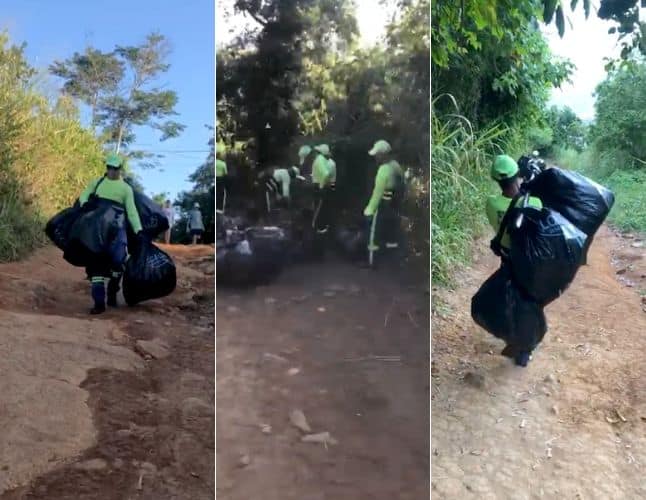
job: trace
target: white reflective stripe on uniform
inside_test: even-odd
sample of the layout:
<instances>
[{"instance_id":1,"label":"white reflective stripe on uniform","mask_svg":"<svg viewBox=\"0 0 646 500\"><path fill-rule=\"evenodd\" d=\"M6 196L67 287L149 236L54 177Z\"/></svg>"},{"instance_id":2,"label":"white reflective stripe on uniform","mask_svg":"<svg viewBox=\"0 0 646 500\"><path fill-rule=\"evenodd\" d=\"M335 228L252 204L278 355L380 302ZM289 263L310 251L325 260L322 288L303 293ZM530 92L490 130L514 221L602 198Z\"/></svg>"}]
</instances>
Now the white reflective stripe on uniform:
<instances>
[{"instance_id":1,"label":"white reflective stripe on uniform","mask_svg":"<svg viewBox=\"0 0 646 500\"><path fill-rule=\"evenodd\" d=\"M316 229L316 223L318 216L320 212L323 201L322 198L321 198L318 203L317 207L316 207L314 215L312 219L312 229Z\"/></svg>"},{"instance_id":2,"label":"white reflective stripe on uniform","mask_svg":"<svg viewBox=\"0 0 646 500\"><path fill-rule=\"evenodd\" d=\"M267 213L271 213L271 209L270 196L268 191L265 191L265 197L266 203Z\"/></svg>"},{"instance_id":3,"label":"white reflective stripe on uniform","mask_svg":"<svg viewBox=\"0 0 646 500\"><path fill-rule=\"evenodd\" d=\"M377 219L378 215L378 209L372 217L368 244L369 262L370 266L372 266L374 261L374 252L379 250L378 244L377 246L374 241L375 236Z\"/></svg>"},{"instance_id":4,"label":"white reflective stripe on uniform","mask_svg":"<svg viewBox=\"0 0 646 500\"><path fill-rule=\"evenodd\" d=\"M386 248L391 249L400 247L399 246L399 244L397 243L386 243Z\"/></svg>"}]
</instances>

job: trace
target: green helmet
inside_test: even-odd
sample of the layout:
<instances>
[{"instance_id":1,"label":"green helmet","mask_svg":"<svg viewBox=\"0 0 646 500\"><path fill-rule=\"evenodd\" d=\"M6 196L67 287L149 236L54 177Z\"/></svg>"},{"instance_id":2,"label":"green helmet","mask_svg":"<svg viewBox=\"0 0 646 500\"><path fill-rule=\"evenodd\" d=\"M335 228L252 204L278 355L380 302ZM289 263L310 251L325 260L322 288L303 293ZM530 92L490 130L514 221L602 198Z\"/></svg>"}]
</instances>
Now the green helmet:
<instances>
[{"instance_id":1,"label":"green helmet","mask_svg":"<svg viewBox=\"0 0 646 500\"><path fill-rule=\"evenodd\" d=\"M372 149L367 153L371 156L375 156L379 154L389 154L392 150L390 145L387 141L383 140L379 140L374 143Z\"/></svg>"},{"instance_id":2,"label":"green helmet","mask_svg":"<svg viewBox=\"0 0 646 500\"><path fill-rule=\"evenodd\" d=\"M319 144L321 145L317 145L314 149L318 152L327 157L331 156L330 155L330 149L328 145L326 144Z\"/></svg>"},{"instance_id":3,"label":"green helmet","mask_svg":"<svg viewBox=\"0 0 646 500\"><path fill-rule=\"evenodd\" d=\"M519 170L518 165L514 159L507 155L499 155L496 156L491 168L490 174L493 180L499 181L512 178L518 174Z\"/></svg>"},{"instance_id":4,"label":"green helmet","mask_svg":"<svg viewBox=\"0 0 646 500\"><path fill-rule=\"evenodd\" d=\"M123 161L121 157L115 153L111 153L107 155L106 160L105 162L107 166L115 168L121 168L123 165Z\"/></svg>"}]
</instances>

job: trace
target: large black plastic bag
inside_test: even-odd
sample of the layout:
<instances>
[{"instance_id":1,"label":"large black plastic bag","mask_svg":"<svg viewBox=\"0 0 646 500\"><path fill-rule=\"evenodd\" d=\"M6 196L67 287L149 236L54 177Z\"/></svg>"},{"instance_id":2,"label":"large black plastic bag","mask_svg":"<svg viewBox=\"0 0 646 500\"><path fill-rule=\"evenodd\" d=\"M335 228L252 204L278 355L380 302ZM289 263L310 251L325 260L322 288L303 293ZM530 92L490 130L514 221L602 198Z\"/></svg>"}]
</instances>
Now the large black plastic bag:
<instances>
[{"instance_id":1,"label":"large black plastic bag","mask_svg":"<svg viewBox=\"0 0 646 500\"><path fill-rule=\"evenodd\" d=\"M593 236L599 228L609 213L614 203L614 195L611 191L582 175L574 172L557 168L551 168L544 171L533 179L527 186L532 195L541 199L543 206L558 212L579 229L589 236Z\"/></svg>"},{"instance_id":2,"label":"large black plastic bag","mask_svg":"<svg viewBox=\"0 0 646 500\"><path fill-rule=\"evenodd\" d=\"M175 265L171 257L153 244L149 242L144 242L137 247L126 264L123 279L123 292L126 303L131 306L146 300L164 297L173 292L176 286L176 270Z\"/></svg>"},{"instance_id":3,"label":"large black plastic bag","mask_svg":"<svg viewBox=\"0 0 646 500\"><path fill-rule=\"evenodd\" d=\"M543 309L537 302L526 295L514 282L510 271L505 267L498 270L488 278L473 297L471 304L471 314L474 321L484 329L493 335L504 340L507 344L531 351L541 342L547 330L547 324Z\"/></svg>"},{"instance_id":4,"label":"large black plastic bag","mask_svg":"<svg viewBox=\"0 0 646 500\"><path fill-rule=\"evenodd\" d=\"M367 250L368 235L366 231L359 227L340 227L335 232L334 238L337 246L342 255L352 260L356 260L359 259L366 254Z\"/></svg>"},{"instance_id":5,"label":"large black plastic bag","mask_svg":"<svg viewBox=\"0 0 646 500\"><path fill-rule=\"evenodd\" d=\"M286 233L283 229L276 227L254 227L246 229L245 234L246 238L249 242L253 254L255 259L255 267L254 271L259 281L266 281L271 279L280 273L288 260L289 254L289 240Z\"/></svg>"},{"instance_id":6,"label":"large black plastic bag","mask_svg":"<svg viewBox=\"0 0 646 500\"><path fill-rule=\"evenodd\" d=\"M137 209L144 233L153 240L160 234L169 228L169 222L161 206L156 203L151 199L142 193L133 189L135 205Z\"/></svg>"},{"instance_id":7,"label":"large black plastic bag","mask_svg":"<svg viewBox=\"0 0 646 500\"><path fill-rule=\"evenodd\" d=\"M83 207L79 216L70 227L69 238L64 253L64 259L73 265L84 267L110 258L109 253L110 246L119 231L125 223L125 211L120 207L114 205L106 200L97 199L87 203L91 204Z\"/></svg>"},{"instance_id":8,"label":"large black plastic bag","mask_svg":"<svg viewBox=\"0 0 646 500\"><path fill-rule=\"evenodd\" d=\"M580 266L585 251L587 236L557 212L546 208L540 209L527 207L514 211L509 228L511 243L510 259L513 275L518 285L534 299L544 305L555 299L569 286ZM522 213L523 218L519 229L515 225L516 215Z\"/></svg>"},{"instance_id":9,"label":"large black plastic bag","mask_svg":"<svg viewBox=\"0 0 646 500\"><path fill-rule=\"evenodd\" d=\"M70 232L71 228L82 212L78 206L67 208L55 215L47 222L45 229L46 234L53 243L60 249L64 251L68 245Z\"/></svg>"},{"instance_id":10,"label":"large black plastic bag","mask_svg":"<svg viewBox=\"0 0 646 500\"><path fill-rule=\"evenodd\" d=\"M256 260L248 240L244 239L233 244L216 244L216 280L218 284L233 286L242 286L251 284L257 280L256 271Z\"/></svg>"}]
</instances>

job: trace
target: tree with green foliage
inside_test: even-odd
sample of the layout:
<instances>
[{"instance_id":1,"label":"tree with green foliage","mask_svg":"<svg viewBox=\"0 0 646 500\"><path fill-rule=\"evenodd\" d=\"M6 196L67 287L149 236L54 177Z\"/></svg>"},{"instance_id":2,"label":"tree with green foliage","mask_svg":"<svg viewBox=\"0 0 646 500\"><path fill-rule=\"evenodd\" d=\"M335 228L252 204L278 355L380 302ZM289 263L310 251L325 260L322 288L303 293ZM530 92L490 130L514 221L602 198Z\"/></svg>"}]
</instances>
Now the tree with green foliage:
<instances>
[{"instance_id":1,"label":"tree with green foliage","mask_svg":"<svg viewBox=\"0 0 646 500\"><path fill-rule=\"evenodd\" d=\"M608 78L597 87L595 107L596 115L595 123L592 129L592 136L597 150L602 153L618 152L628 163L622 167L638 167L643 169L646 164L646 115L644 111L646 107L646 64L642 61L635 64L615 71L609 74Z\"/></svg>"},{"instance_id":2,"label":"tree with green foliage","mask_svg":"<svg viewBox=\"0 0 646 500\"><path fill-rule=\"evenodd\" d=\"M151 33L142 44L135 46L117 46L112 53L103 53L89 47L84 54L75 53L70 59L55 62L50 68L51 73L65 80L63 91L87 104L92 110L92 124L101 128L100 140L118 152L125 146L128 157L139 160L142 166L153 166L155 155L139 150L129 150L135 139L134 126L149 126L161 132L160 142L177 136L186 128L170 118L176 114L177 95L175 91L159 89L154 82L170 68L166 61L170 50L169 41L160 33Z\"/></svg>"},{"instance_id":3,"label":"tree with green foliage","mask_svg":"<svg viewBox=\"0 0 646 500\"><path fill-rule=\"evenodd\" d=\"M553 146L572 149L579 152L583 151L586 144L587 129L582 121L571 108L566 106L562 108L555 106L551 106L546 113L546 119L549 126L552 131L553 138L552 143Z\"/></svg>"}]
</instances>

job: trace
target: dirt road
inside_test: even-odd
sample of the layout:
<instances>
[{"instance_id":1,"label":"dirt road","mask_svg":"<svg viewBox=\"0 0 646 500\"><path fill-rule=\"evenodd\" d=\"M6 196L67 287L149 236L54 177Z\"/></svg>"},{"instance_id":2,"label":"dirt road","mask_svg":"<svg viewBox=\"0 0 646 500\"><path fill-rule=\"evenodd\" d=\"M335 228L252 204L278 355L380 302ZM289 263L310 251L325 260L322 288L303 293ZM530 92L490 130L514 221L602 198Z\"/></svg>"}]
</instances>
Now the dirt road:
<instances>
[{"instance_id":1,"label":"dirt road","mask_svg":"<svg viewBox=\"0 0 646 500\"><path fill-rule=\"evenodd\" d=\"M91 303L83 271L65 264L59 251L50 247L38 252L25 262L0 265L0 454L0 500L23 499L208 499L213 498L214 490L214 372L213 297L214 249L209 246L186 247L161 245L174 256L178 269L178 288L171 296L130 308L124 306L95 318L86 314Z\"/></svg>"},{"instance_id":2,"label":"dirt road","mask_svg":"<svg viewBox=\"0 0 646 500\"><path fill-rule=\"evenodd\" d=\"M217 499L312 500L427 499L429 495L429 376L428 296L423 276L416 281L396 272L360 270L350 265L332 261L316 266L292 266L276 283L249 291L217 290ZM301 409L313 433L329 432L336 444L302 443L303 432L290 423L290 412Z\"/></svg>"},{"instance_id":3,"label":"dirt road","mask_svg":"<svg viewBox=\"0 0 646 500\"><path fill-rule=\"evenodd\" d=\"M488 255L482 257L459 278L460 287L452 293L443 294L444 304L433 317L432 410L432 494L435 499L587 499L612 500L646 498L646 366L643 361L646 344L646 317L638 291L645 288L646 264L643 258L643 243L617 236L604 228L595 239L587 267L581 269L570 289L546 309L549 331L527 369L517 368L499 354L503 344L475 326L469 316L470 298L482 282L496 267L496 261Z\"/></svg>"}]
</instances>

